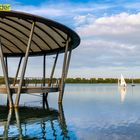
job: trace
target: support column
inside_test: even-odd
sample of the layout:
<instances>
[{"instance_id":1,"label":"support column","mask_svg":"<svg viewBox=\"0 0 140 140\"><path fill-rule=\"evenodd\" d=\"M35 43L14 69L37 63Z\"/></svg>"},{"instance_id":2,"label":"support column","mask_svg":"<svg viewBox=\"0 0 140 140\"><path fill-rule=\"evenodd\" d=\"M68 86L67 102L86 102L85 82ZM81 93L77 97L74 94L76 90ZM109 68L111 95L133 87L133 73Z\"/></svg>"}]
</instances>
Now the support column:
<instances>
[{"instance_id":1,"label":"support column","mask_svg":"<svg viewBox=\"0 0 140 140\"><path fill-rule=\"evenodd\" d=\"M5 58L5 62L7 75L9 78L8 73L8 61L6 56Z\"/></svg>"},{"instance_id":2,"label":"support column","mask_svg":"<svg viewBox=\"0 0 140 140\"><path fill-rule=\"evenodd\" d=\"M45 82L46 74L46 55L44 53L43 60L43 86L45 86Z\"/></svg>"},{"instance_id":3,"label":"support column","mask_svg":"<svg viewBox=\"0 0 140 140\"><path fill-rule=\"evenodd\" d=\"M43 60L43 86L45 86L45 82L46 74L46 55L44 53ZM45 93L43 93L42 100L43 104L43 108L45 108L45 99L46 101L45 95L46 97Z\"/></svg>"},{"instance_id":4,"label":"support column","mask_svg":"<svg viewBox=\"0 0 140 140\"><path fill-rule=\"evenodd\" d=\"M67 62L66 69L66 78L67 78L69 67L71 58L72 50L71 48L69 51L69 53Z\"/></svg>"},{"instance_id":5,"label":"support column","mask_svg":"<svg viewBox=\"0 0 140 140\"><path fill-rule=\"evenodd\" d=\"M25 72L28 60L29 52L31 46L31 42L33 37L34 28L35 26L35 22L33 22L32 25L30 34L28 42L25 56L23 64L23 69L22 67L21 75L20 79L17 93L15 103L15 107L17 107L19 105L20 95L22 87L23 79L24 81Z\"/></svg>"},{"instance_id":6,"label":"support column","mask_svg":"<svg viewBox=\"0 0 140 140\"><path fill-rule=\"evenodd\" d=\"M49 83L48 86L50 87L51 86L54 73L56 65L58 58L59 53L57 53L55 58L52 70Z\"/></svg>"},{"instance_id":7,"label":"support column","mask_svg":"<svg viewBox=\"0 0 140 140\"><path fill-rule=\"evenodd\" d=\"M8 74L9 76L8 71L8 61L6 56L5 59L5 63L7 75L9 78ZM7 108L9 106L9 102L8 95L7 93ZM12 98L12 94L11 92L11 96ZM10 84L10 83L9 82L9 84Z\"/></svg>"},{"instance_id":8,"label":"support column","mask_svg":"<svg viewBox=\"0 0 140 140\"><path fill-rule=\"evenodd\" d=\"M62 103L63 98L64 86L65 79L66 73L66 69L67 65L66 67L67 62L67 58L69 43L69 39L68 37L66 44L65 51L63 64L62 73L61 79L60 88L59 96L58 103Z\"/></svg>"},{"instance_id":9,"label":"support column","mask_svg":"<svg viewBox=\"0 0 140 140\"><path fill-rule=\"evenodd\" d=\"M2 68L4 76L6 87L9 101L9 107L12 108L13 104L13 102L11 94L9 82L8 78L8 74L6 68L6 66L4 60L3 51L2 47L1 38L0 39L0 56Z\"/></svg>"},{"instance_id":10,"label":"support column","mask_svg":"<svg viewBox=\"0 0 140 140\"><path fill-rule=\"evenodd\" d=\"M67 78L69 66L70 65L70 61L72 52L72 49L70 49L68 56L66 65L65 74L64 82L62 90L62 100L63 98L65 86L65 79Z\"/></svg>"},{"instance_id":11,"label":"support column","mask_svg":"<svg viewBox=\"0 0 140 140\"><path fill-rule=\"evenodd\" d=\"M15 86L17 81L17 79L19 72L22 60L23 57L21 57L19 62L17 70L16 75L14 79L13 86Z\"/></svg>"}]
</instances>

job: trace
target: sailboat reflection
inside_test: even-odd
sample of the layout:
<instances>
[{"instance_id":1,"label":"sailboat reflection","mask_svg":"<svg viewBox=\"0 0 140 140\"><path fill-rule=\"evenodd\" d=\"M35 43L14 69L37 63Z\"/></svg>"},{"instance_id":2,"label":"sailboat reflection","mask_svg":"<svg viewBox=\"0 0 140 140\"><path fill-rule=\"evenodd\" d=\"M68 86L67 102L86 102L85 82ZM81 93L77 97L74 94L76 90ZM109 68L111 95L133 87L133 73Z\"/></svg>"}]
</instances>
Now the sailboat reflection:
<instances>
[{"instance_id":1,"label":"sailboat reflection","mask_svg":"<svg viewBox=\"0 0 140 140\"><path fill-rule=\"evenodd\" d=\"M121 102L124 102L125 100L126 94L127 92L126 87L120 87L119 89L121 100Z\"/></svg>"},{"instance_id":2,"label":"sailboat reflection","mask_svg":"<svg viewBox=\"0 0 140 140\"><path fill-rule=\"evenodd\" d=\"M0 138L7 139L11 139L9 138L16 139L20 139L18 140L27 139L70 139L68 132L67 126L62 105L59 105L58 108L60 109L56 110L48 108L47 109L33 108L29 107L31 108L24 107L17 109L13 109L15 110L10 109L8 115L6 122L4 126L4 130L2 136L0 133ZM2 119L1 116L0 119Z\"/></svg>"}]
</instances>

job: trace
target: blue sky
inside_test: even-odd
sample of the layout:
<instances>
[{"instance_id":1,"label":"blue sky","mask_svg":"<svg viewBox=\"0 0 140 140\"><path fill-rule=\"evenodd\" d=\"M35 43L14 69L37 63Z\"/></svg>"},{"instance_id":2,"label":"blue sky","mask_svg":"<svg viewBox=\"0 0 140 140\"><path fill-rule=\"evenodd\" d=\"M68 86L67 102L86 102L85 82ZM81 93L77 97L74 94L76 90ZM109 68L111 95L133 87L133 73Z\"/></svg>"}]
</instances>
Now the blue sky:
<instances>
[{"instance_id":1,"label":"blue sky","mask_svg":"<svg viewBox=\"0 0 140 140\"><path fill-rule=\"evenodd\" d=\"M48 18L55 20L64 24L76 31L80 35L81 39L81 43L79 47L73 51L73 55L70 67L69 77L119 77L121 73L126 77L140 77L140 54L139 56L140 48L140 11L140 1L138 0L89 0L0 0L0 3L9 3L12 5L12 9L25 12L29 12L35 14ZM41 75L38 71L42 71L33 63L35 62L30 62L30 65L27 71L27 73L33 69L37 69L32 75L36 74ZM10 68L11 73L16 70L14 68ZM40 65L41 58L36 60ZM15 62L10 61L10 63L12 66ZM61 70L58 69L59 74Z\"/></svg>"}]
</instances>

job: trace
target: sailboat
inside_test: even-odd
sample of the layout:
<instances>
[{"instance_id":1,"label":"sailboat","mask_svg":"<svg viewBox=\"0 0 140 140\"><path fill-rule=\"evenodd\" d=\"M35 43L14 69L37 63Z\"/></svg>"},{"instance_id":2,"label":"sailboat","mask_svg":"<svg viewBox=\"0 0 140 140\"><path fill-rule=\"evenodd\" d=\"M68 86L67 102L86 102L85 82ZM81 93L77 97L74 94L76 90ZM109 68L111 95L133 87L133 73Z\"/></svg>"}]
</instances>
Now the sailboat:
<instances>
[{"instance_id":1,"label":"sailboat","mask_svg":"<svg viewBox=\"0 0 140 140\"><path fill-rule=\"evenodd\" d=\"M134 81L133 83L133 79L132 78L132 82L131 86L135 86Z\"/></svg>"},{"instance_id":2,"label":"sailboat","mask_svg":"<svg viewBox=\"0 0 140 140\"><path fill-rule=\"evenodd\" d=\"M121 87L126 87L127 85L124 78L122 74L121 75L121 79L118 80L118 86Z\"/></svg>"}]
</instances>

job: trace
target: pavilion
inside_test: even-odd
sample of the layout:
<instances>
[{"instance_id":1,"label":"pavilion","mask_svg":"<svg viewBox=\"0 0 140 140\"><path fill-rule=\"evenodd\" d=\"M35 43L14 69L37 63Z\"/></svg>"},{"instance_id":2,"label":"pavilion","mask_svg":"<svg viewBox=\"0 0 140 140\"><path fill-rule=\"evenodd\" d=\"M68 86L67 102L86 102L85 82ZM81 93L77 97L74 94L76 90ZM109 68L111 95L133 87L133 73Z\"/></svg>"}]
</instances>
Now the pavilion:
<instances>
[{"instance_id":1,"label":"pavilion","mask_svg":"<svg viewBox=\"0 0 140 140\"><path fill-rule=\"evenodd\" d=\"M49 92L59 92L58 103L62 103L64 91L65 84L65 80L67 76L71 57L72 51L75 48L80 44L80 39L78 35L74 31L67 27L57 22L38 16L21 12L15 11L0 11L0 57L4 78L5 82L5 86L0 86L0 93L6 93L8 98L8 103L10 108L14 106L18 108L21 93L42 93L43 101L46 99ZM28 61L29 57L33 56L43 56L43 86L38 86L24 85L25 76L26 68ZM13 57L20 58L13 84L11 84L9 79L8 72L8 57ZM53 86L52 81L58 58L60 52L64 54L62 69L62 73L57 85ZM53 64L51 73L49 78L49 82L47 85L45 84L46 72L46 55L55 55L54 63ZM12 96L13 94L17 95L14 102ZM20 76L19 73L20 69L21 71Z\"/></svg>"}]
</instances>

